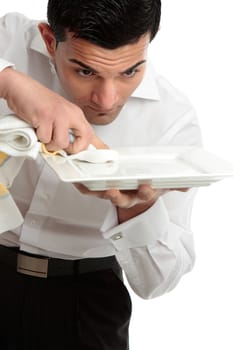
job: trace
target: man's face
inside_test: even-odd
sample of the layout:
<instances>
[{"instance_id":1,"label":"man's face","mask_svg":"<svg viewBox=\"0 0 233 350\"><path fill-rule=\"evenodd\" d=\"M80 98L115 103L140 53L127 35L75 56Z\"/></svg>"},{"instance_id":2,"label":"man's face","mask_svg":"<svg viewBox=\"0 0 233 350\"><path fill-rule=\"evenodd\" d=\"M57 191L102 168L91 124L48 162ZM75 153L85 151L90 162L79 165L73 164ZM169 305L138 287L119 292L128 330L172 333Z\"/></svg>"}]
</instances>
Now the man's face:
<instances>
[{"instance_id":1,"label":"man's face","mask_svg":"<svg viewBox=\"0 0 233 350\"><path fill-rule=\"evenodd\" d=\"M72 102L78 105L83 111L88 121L93 124L104 125L112 122L117 116L126 102L128 98L140 83L144 74L147 50L150 38L149 34L142 37L136 43L123 46L119 48L112 50L102 48L83 39L73 37L73 33L68 32L65 42L59 42L57 46L53 45L53 49L49 51L55 65L58 76L62 85ZM42 35L46 43L46 38Z\"/></svg>"}]
</instances>

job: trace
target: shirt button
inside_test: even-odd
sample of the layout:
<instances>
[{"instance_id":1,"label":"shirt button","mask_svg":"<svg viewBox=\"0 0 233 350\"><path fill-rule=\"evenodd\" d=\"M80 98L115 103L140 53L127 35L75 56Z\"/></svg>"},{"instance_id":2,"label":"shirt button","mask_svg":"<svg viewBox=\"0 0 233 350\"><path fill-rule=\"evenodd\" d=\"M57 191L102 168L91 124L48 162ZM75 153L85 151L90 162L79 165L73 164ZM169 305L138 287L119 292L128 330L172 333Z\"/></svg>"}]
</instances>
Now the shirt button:
<instances>
[{"instance_id":1,"label":"shirt button","mask_svg":"<svg viewBox=\"0 0 233 350\"><path fill-rule=\"evenodd\" d=\"M122 238L122 234L119 233L114 235L110 238L115 241L121 239Z\"/></svg>"}]
</instances>

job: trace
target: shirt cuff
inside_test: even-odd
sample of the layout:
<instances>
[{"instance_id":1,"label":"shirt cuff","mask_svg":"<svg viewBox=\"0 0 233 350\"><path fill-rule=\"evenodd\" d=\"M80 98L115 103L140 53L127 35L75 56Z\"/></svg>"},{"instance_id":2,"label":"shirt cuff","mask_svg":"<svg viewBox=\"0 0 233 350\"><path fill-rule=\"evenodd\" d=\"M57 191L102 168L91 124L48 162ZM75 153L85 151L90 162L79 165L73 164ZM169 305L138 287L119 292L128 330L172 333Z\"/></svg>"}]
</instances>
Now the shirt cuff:
<instances>
[{"instance_id":1,"label":"shirt cuff","mask_svg":"<svg viewBox=\"0 0 233 350\"><path fill-rule=\"evenodd\" d=\"M114 246L117 251L120 251L126 249L146 246L151 244L154 245L157 240L161 240L164 236L168 229L169 223L169 219L167 210L162 200L163 199L159 199L153 206L143 213L119 225L117 223L117 212L114 206L111 207L108 213L104 223L101 228L102 233L104 238L109 240Z\"/></svg>"},{"instance_id":2,"label":"shirt cuff","mask_svg":"<svg viewBox=\"0 0 233 350\"><path fill-rule=\"evenodd\" d=\"M0 58L0 72L4 70L5 68L10 67L14 67L14 64L5 60Z\"/></svg>"}]
</instances>

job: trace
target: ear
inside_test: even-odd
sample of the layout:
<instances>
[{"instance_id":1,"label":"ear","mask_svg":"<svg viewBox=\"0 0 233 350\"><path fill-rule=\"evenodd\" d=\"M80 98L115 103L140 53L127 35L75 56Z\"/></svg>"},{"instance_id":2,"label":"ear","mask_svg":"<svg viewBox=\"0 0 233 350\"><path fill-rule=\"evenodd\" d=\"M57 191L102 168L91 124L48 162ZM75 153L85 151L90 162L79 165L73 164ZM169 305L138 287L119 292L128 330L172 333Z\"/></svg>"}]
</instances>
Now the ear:
<instances>
[{"instance_id":1,"label":"ear","mask_svg":"<svg viewBox=\"0 0 233 350\"><path fill-rule=\"evenodd\" d=\"M55 57L54 56L56 49L56 40L54 35L50 27L47 23L40 23L38 26L38 28L44 41L47 48L47 50L51 57Z\"/></svg>"}]
</instances>

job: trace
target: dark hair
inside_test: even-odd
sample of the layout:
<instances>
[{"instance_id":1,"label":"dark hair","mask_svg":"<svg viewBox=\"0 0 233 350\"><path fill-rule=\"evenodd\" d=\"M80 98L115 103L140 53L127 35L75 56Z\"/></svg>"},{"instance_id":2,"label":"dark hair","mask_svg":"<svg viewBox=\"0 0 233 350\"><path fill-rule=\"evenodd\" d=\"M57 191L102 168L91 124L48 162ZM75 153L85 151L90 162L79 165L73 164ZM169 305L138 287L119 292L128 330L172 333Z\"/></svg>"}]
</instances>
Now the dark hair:
<instances>
[{"instance_id":1,"label":"dark hair","mask_svg":"<svg viewBox=\"0 0 233 350\"><path fill-rule=\"evenodd\" d=\"M142 35L150 32L151 35L150 40L152 40L158 31L161 14L161 0L48 0L47 14L48 22L54 34L57 41L65 41L67 30L74 33L74 37L85 39L97 45L105 48L112 49L128 44L136 42Z\"/></svg>"}]
</instances>

